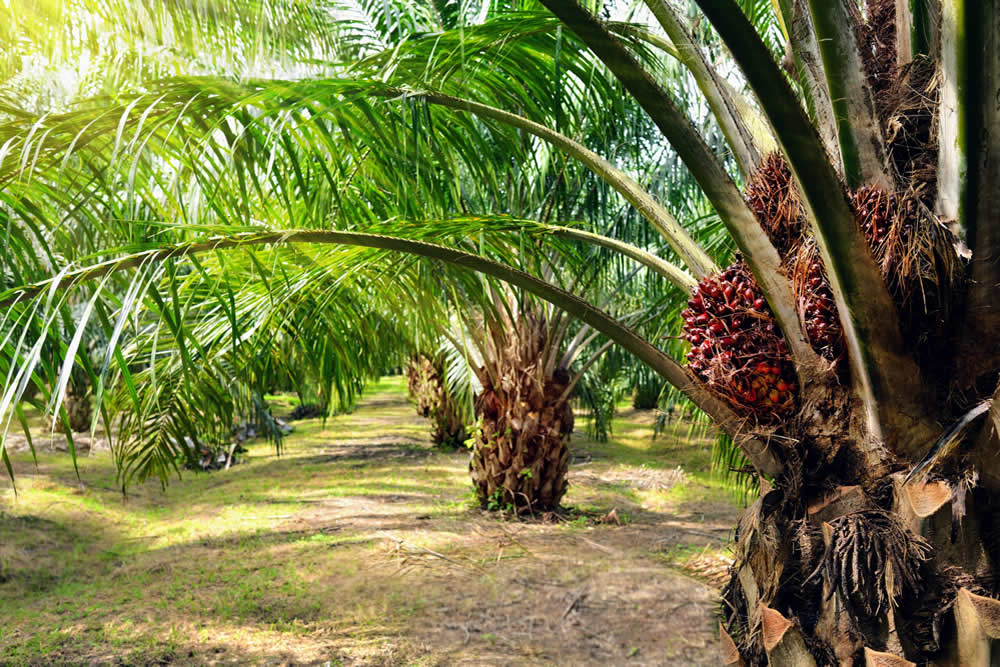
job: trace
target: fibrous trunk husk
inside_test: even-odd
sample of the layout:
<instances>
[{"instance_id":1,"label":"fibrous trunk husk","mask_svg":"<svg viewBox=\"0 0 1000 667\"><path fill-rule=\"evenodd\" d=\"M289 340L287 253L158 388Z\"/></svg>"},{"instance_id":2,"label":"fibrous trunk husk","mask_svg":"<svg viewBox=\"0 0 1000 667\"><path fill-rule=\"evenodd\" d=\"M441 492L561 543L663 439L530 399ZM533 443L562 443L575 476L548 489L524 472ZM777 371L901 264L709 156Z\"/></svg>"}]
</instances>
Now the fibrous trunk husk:
<instances>
[{"instance_id":1,"label":"fibrous trunk husk","mask_svg":"<svg viewBox=\"0 0 1000 667\"><path fill-rule=\"evenodd\" d=\"M816 664L867 664L992 665L1000 655L995 632L1000 626L995 557L988 554L990 537L982 537L996 521L990 512L967 506L961 526L953 525L956 489L939 480L913 487L901 484L901 473L866 489L859 486L839 487L803 507L781 490L770 490L749 508L739 524L732 575L723 593L726 632L732 637L743 661L749 665L773 664L773 645L769 649L767 618L761 611L766 608L797 629ZM976 618L958 606L970 598L977 601ZM990 656L986 662L954 661L963 655Z\"/></svg>"}]
</instances>

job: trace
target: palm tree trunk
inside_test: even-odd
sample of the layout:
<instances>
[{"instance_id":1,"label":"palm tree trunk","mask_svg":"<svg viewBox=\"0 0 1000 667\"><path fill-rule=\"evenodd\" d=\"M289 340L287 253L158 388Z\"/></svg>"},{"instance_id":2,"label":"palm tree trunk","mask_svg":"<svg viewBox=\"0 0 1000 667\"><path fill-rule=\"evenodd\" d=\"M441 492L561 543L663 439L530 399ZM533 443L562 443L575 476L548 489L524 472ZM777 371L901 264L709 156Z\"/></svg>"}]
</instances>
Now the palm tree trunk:
<instances>
[{"instance_id":1,"label":"palm tree trunk","mask_svg":"<svg viewBox=\"0 0 1000 667\"><path fill-rule=\"evenodd\" d=\"M62 404L66 411L69 425L74 433L89 431L93 415L91 403L90 386L88 382L71 381L67 386ZM62 420L58 419L56 423L56 431L64 432L65 427Z\"/></svg>"},{"instance_id":2,"label":"palm tree trunk","mask_svg":"<svg viewBox=\"0 0 1000 667\"><path fill-rule=\"evenodd\" d=\"M570 456L568 441L573 428L573 411L563 396L570 379L565 369L557 369L547 378L544 372L544 350L552 341L547 338L544 319L538 316L522 315L505 345L495 347L496 359L487 360L488 370L481 374L488 378L475 402L478 429L474 436L470 470L479 503L486 509L512 509L517 512L551 511L557 508L567 488L567 475Z\"/></svg>"},{"instance_id":3,"label":"palm tree trunk","mask_svg":"<svg viewBox=\"0 0 1000 667\"><path fill-rule=\"evenodd\" d=\"M641 367L635 374L632 399L633 408L639 410L649 410L657 407L663 384L662 379L654 373L650 372L645 367Z\"/></svg>"},{"instance_id":4,"label":"palm tree trunk","mask_svg":"<svg viewBox=\"0 0 1000 667\"><path fill-rule=\"evenodd\" d=\"M433 424L432 438L433 444L449 449L456 449L464 444L467 438L464 420L460 409L449 392L441 364L421 354L414 357L409 361L407 368L408 388L410 396L415 400L418 414L431 419Z\"/></svg>"},{"instance_id":5,"label":"palm tree trunk","mask_svg":"<svg viewBox=\"0 0 1000 667\"><path fill-rule=\"evenodd\" d=\"M431 411L432 397L435 392L438 381L438 376L430 360L423 354L413 356L408 362L406 369L409 396L415 403L417 414L424 417L430 417Z\"/></svg>"},{"instance_id":6,"label":"palm tree trunk","mask_svg":"<svg viewBox=\"0 0 1000 667\"><path fill-rule=\"evenodd\" d=\"M746 665L850 664L909 664L901 656L929 665L1000 665L1000 610L996 574L1000 556L1000 527L996 519L1000 496L976 485L975 475L904 484L903 472L876 478L857 467L851 475L849 457L842 452L821 469L807 464L815 472L800 479L802 487L777 490L764 483L760 497L746 512L739 523L732 576L723 593L727 632L723 641L733 639ZM806 646L814 663L802 662L788 646L789 642Z\"/></svg>"}]
</instances>

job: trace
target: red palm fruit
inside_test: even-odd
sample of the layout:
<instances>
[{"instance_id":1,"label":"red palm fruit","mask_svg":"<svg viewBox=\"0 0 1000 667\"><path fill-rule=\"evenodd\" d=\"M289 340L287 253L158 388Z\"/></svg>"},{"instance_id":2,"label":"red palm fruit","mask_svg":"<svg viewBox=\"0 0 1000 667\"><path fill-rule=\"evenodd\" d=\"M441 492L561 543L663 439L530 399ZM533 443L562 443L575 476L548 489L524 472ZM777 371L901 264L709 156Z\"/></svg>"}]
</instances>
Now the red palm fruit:
<instances>
[{"instance_id":1,"label":"red palm fruit","mask_svg":"<svg viewBox=\"0 0 1000 667\"><path fill-rule=\"evenodd\" d=\"M794 392L788 389L794 379L794 370L788 358L788 348L747 265L738 261L718 275L703 279L689 301L690 314L684 318L684 334L693 347L688 354L689 367L699 379L743 413L750 415L763 422L773 421L782 413L795 407ZM772 400L772 391L777 391L778 401ZM781 381L785 390L775 389Z\"/></svg>"},{"instance_id":2,"label":"red palm fruit","mask_svg":"<svg viewBox=\"0 0 1000 667\"><path fill-rule=\"evenodd\" d=\"M898 209L898 201L895 196L873 186L863 186L853 193L852 202L856 220L871 245L875 246L887 235L895 220Z\"/></svg>"},{"instance_id":3,"label":"red palm fruit","mask_svg":"<svg viewBox=\"0 0 1000 667\"><path fill-rule=\"evenodd\" d=\"M835 360L841 357L843 348L838 318L832 302L832 292L815 244L807 241L799 250L793 270L794 286L801 317L811 344L818 354L830 360Z\"/></svg>"}]
</instances>

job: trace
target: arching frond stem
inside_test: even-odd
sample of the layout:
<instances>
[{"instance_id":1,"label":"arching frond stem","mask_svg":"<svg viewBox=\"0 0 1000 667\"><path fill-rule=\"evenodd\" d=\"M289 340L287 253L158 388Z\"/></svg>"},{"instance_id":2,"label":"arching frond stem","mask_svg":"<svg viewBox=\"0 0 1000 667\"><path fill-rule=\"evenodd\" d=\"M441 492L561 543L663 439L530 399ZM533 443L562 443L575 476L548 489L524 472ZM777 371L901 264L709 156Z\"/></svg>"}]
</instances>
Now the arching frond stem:
<instances>
[{"instance_id":1,"label":"arching frond stem","mask_svg":"<svg viewBox=\"0 0 1000 667\"><path fill-rule=\"evenodd\" d=\"M677 57L691 73L704 96L724 135L744 178L749 179L760 158L750 133L738 115L735 103L731 98L719 75L709 65L700 47L692 38L688 28L665 0L644 0L677 49Z\"/></svg>"},{"instance_id":2,"label":"arching frond stem","mask_svg":"<svg viewBox=\"0 0 1000 667\"><path fill-rule=\"evenodd\" d=\"M783 466L763 442L742 430L743 421L730 407L700 384L678 363L623 324L586 301L560 288L512 267L469 253L429 243L394 237L363 233L327 230L304 230L298 231L263 232L214 237L206 240L156 248L67 273L62 281L50 280L0 296L0 300L5 301L24 295L53 289L61 284L74 284L95 279L149 262L213 251L250 246L295 243L316 243L365 247L406 253L446 262L491 276L528 291L553 304L604 334L630 352L682 392L737 441L757 469L769 475L779 474Z\"/></svg>"},{"instance_id":3,"label":"arching frond stem","mask_svg":"<svg viewBox=\"0 0 1000 667\"><path fill-rule=\"evenodd\" d=\"M830 97L835 114L846 182L852 189L864 185L876 185L888 191L893 191L893 180L890 174L881 125L876 113L874 97L868 82L856 36L860 13L854 0L809 0Z\"/></svg>"},{"instance_id":4,"label":"arching frond stem","mask_svg":"<svg viewBox=\"0 0 1000 667\"><path fill-rule=\"evenodd\" d=\"M779 3L780 10L789 31L788 45L792 62L785 67L794 66L797 77L809 114L816 126L825 147L836 170L842 174L843 169L834 110L826 84L826 74L815 31L808 8L808 0L774 0Z\"/></svg>"},{"instance_id":5,"label":"arching frond stem","mask_svg":"<svg viewBox=\"0 0 1000 667\"><path fill-rule=\"evenodd\" d=\"M468 100L430 92L416 93L430 103L468 112L524 130L555 146L581 162L615 189L645 217L669 244L698 278L715 272L719 269L712 260L688 234L675 218L633 179L599 155L573 140L545 126L513 113ZM414 94L401 90L391 90L386 93L392 95Z\"/></svg>"},{"instance_id":6,"label":"arching frond stem","mask_svg":"<svg viewBox=\"0 0 1000 667\"><path fill-rule=\"evenodd\" d=\"M697 285L697 281L688 273L653 254L640 248L616 239L583 230L566 227L552 226L551 230L554 235L564 238L579 240L619 252L646 266L689 294Z\"/></svg>"}]
</instances>

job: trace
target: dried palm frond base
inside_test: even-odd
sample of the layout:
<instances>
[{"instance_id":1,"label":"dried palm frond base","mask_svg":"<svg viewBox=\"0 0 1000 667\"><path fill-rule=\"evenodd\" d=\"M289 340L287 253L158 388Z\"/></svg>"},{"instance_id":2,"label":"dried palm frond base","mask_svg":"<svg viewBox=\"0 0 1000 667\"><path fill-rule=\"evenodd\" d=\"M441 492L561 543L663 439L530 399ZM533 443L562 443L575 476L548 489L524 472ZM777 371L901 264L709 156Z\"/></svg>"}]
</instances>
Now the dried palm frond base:
<instances>
[{"instance_id":1,"label":"dried palm frond base","mask_svg":"<svg viewBox=\"0 0 1000 667\"><path fill-rule=\"evenodd\" d=\"M773 153L765 157L744 188L744 197L747 203L756 216L758 222L780 254L786 258L800 241L805 231L805 214L798 194L792 179L790 168L779 153Z\"/></svg>"},{"instance_id":2,"label":"dried palm frond base","mask_svg":"<svg viewBox=\"0 0 1000 667\"><path fill-rule=\"evenodd\" d=\"M865 660L873 651L898 658L886 664L912 664L898 661L901 655L921 663L957 665L994 663L955 660L956 651L962 656L965 633L985 647L1000 639L1000 601L990 598L998 593L991 578L970 574L970 570L948 565L948 551L967 552L985 563L946 527L954 514L947 484L928 485L928 493L889 480L871 494L858 487L839 487L799 512L789 512L789 498L780 490L769 491L749 508L738 525L733 566L722 595L725 632L746 665L811 664L874 664ZM794 629L808 660L800 663L781 662L770 624ZM953 626L962 614L976 616L956 631ZM983 515L980 525L992 525L994 517ZM904 503L913 513L902 511Z\"/></svg>"},{"instance_id":3,"label":"dried palm frond base","mask_svg":"<svg viewBox=\"0 0 1000 667\"><path fill-rule=\"evenodd\" d=\"M684 562L681 567L686 573L706 581L716 589L722 589L728 581L730 571L733 564L733 559L727 555L713 552L698 555Z\"/></svg>"},{"instance_id":4,"label":"dried palm frond base","mask_svg":"<svg viewBox=\"0 0 1000 667\"><path fill-rule=\"evenodd\" d=\"M870 244L884 279L899 309L903 332L922 356L932 353L949 338L951 317L957 305L950 300L958 293L963 277L962 263L955 249L954 237L944 225L932 216L912 192L899 197L872 187L862 187L853 195L853 202L856 218Z\"/></svg>"}]
</instances>

